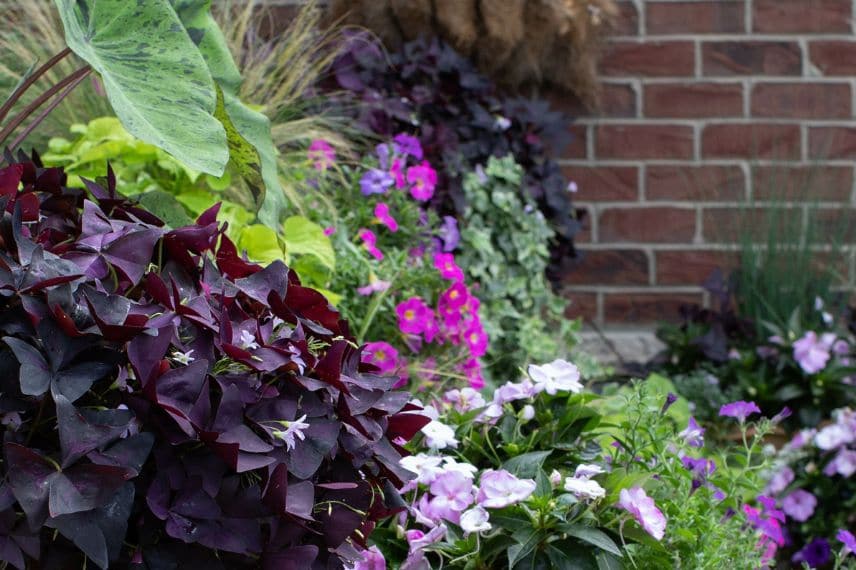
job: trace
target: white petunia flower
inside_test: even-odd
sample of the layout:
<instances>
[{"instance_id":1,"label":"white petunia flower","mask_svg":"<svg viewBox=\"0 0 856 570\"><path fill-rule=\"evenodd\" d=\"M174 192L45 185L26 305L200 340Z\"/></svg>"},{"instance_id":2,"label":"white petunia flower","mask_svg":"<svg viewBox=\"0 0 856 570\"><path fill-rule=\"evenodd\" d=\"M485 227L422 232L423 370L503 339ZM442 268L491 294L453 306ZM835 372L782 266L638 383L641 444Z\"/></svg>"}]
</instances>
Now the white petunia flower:
<instances>
[{"instance_id":1,"label":"white petunia flower","mask_svg":"<svg viewBox=\"0 0 856 570\"><path fill-rule=\"evenodd\" d=\"M543 365L530 365L528 369L529 374L535 384L535 388L536 392L545 392L550 395L554 395L560 391L568 391L574 393L582 392L583 386L580 382L580 374L578 368L573 364L562 359L558 359L554 361Z\"/></svg>"}]
</instances>

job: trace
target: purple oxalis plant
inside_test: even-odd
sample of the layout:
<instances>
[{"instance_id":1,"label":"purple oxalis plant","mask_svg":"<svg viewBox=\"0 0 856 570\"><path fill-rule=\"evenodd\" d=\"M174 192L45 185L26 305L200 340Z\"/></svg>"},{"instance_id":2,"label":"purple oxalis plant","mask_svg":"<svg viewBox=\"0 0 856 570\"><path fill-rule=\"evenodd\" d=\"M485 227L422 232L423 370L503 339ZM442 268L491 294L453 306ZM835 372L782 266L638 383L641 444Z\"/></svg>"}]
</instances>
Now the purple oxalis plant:
<instances>
[{"instance_id":1,"label":"purple oxalis plant","mask_svg":"<svg viewBox=\"0 0 856 570\"><path fill-rule=\"evenodd\" d=\"M170 230L156 217L117 193L112 173L102 184L87 182L87 190L68 188L63 170L42 167L37 156L8 155L0 173L0 412L5 427L0 480L0 560L20 569L82 567L84 556L99 567L161 568L340 568L358 559L376 522L404 507L396 491L411 475L399 466L404 444L427 422L405 392L390 391L397 378L380 375L374 366L363 363L346 324L320 293L302 286L297 276L279 261L263 268L241 257L216 220L217 206L202 215L193 226Z\"/></svg>"}]
</instances>

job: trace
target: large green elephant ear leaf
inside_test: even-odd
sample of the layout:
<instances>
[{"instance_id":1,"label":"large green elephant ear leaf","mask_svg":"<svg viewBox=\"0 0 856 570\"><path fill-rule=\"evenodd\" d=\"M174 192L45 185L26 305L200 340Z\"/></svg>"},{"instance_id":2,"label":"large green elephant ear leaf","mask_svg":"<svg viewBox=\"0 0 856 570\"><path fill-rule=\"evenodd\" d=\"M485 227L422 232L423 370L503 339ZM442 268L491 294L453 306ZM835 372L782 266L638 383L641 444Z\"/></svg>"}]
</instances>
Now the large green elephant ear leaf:
<instances>
[{"instance_id":1,"label":"large green elephant ear leaf","mask_svg":"<svg viewBox=\"0 0 856 570\"><path fill-rule=\"evenodd\" d=\"M226 40L210 12L210 0L171 0L172 4L188 33L201 52L219 90L218 110L215 114L225 126L231 155L231 163L244 179L250 190L258 213L259 220L271 227L277 227L285 199L279 180L277 165L277 152L272 140L270 122L265 115L250 108L240 100L239 94L242 78L229 50Z\"/></svg>"},{"instance_id":2,"label":"large green elephant ear leaf","mask_svg":"<svg viewBox=\"0 0 856 570\"><path fill-rule=\"evenodd\" d=\"M223 173L229 160L229 150L224 126L214 116L217 100L216 87L205 61L168 0L55 0L63 23L68 46L100 75L107 95L116 114L130 133L144 141L162 148L192 169L219 176Z\"/></svg>"}]
</instances>

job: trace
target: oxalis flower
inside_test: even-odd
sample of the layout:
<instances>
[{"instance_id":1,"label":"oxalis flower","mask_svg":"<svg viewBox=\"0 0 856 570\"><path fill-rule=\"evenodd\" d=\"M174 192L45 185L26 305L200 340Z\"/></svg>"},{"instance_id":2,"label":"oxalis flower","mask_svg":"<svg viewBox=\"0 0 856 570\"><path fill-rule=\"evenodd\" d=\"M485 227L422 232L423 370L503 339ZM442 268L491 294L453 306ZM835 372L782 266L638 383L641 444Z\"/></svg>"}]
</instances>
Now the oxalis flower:
<instances>
[{"instance_id":1,"label":"oxalis flower","mask_svg":"<svg viewBox=\"0 0 856 570\"><path fill-rule=\"evenodd\" d=\"M631 514L644 530L657 540L662 540L665 534L666 520L662 512L657 508L655 503L645 492L642 488L638 487L620 490L618 506Z\"/></svg>"},{"instance_id":2,"label":"oxalis flower","mask_svg":"<svg viewBox=\"0 0 856 570\"><path fill-rule=\"evenodd\" d=\"M580 375L579 371L575 365L562 359L558 359L552 362L542 365L530 365L528 369L529 375L534 383L536 392L545 392L550 395L554 395L559 391L568 391L574 393L582 392L583 386L580 382Z\"/></svg>"},{"instance_id":3,"label":"oxalis flower","mask_svg":"<svg viewBox=\"0 0 856 570\"><path fill-rule=\"evenodd\" d=\"M308 157L312 162L315 169L319 171L325 171L330 168L335 164L336 154L332 146L324 140L316 139L310 145L308 151Z\"/></svg>"},{"instance_id":4,"label":"oxalis flower","mask_svg":"<svg viewBox=\"0 0 856 570\"><path fill-rule=\"evenodd\" d=\"M305 413L303 416L293 421L285 421L279 422L287 429L283 430L273 430L273 436L285 441L287 451L292 450L296 444L296 439L305 440L304 430L308 428L309 424L304 422L307 417Z\"/></svg>"},{"instance_id":5,"label":"oxalis flower","mask_svg":"<svg viewBox=\"0 0 856 570\"><path fill-rule=\"evenodd\" d=\"M741 424L745 422L746 418L756 413L762 412L754 402L736 401L722 406L719 411L719 415L725 417L732 417L738 420Z\"/></svg>"},{"instance_id":6,"label":"oxalis flower","mask_svg":"<svg viewBox=\"0 0 856 570\"><path fill-rule=\"evenodd\" d=\"M505 470L487 470L482 473L480 480L480 486L477 498L479 505L486 508L503 508L526 500L534 491L536 487L535 481L531 479L520 479Z\"/></svg>"}]
</instances>

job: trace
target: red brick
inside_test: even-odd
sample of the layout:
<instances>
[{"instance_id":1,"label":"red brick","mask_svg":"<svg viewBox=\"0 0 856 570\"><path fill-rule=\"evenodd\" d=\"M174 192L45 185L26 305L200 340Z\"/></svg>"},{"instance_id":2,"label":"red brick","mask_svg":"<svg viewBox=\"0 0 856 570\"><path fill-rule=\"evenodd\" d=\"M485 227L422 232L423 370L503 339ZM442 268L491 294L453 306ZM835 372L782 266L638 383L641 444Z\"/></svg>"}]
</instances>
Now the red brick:
<instances>
[{"instance_id":1,"label":"red brick","mask_svg":"<svg viewBox=\"0 0 856 570\"><path fill-rule=\"evenodd\" d=\"M856 128L850 127L810 127L809 132L809 157L813 159L856 159Z\"/></svg>"},{"instance_id":2,"label":"red brick","mask_svg":"<svg viewBox=\"0 0 856 570\"><path fill-rule=\"evenodd\" d=\"M638 182L638 167L586 166L572 166L563 168L566 177L578 184L578 191L577 200L586 202L601 201L634 201L639 199Z\"/></svg>"},{"instance_id":3,"label":"red brick","mask_svg":"<svg viewBox=\"0 0 856 570\"><path fill-rule=\"evenodd\" d=\"M569 129L573 138L571 142L564 150L563 156L570 159L583 158L587 158L587 149L588 129L586 125L577 124L569 127Z\"/></svg>"},{"instance_id":4,"label":"red brick","mask_svg":"<svg viewBox=\"0 0 856 570\"><path fill-rule=\"evenodd\" d=\"M595 152L597 158L603 158L624 159L628 158L651 159L691 159L693 154L693 132L691 127L687 126L663 125L601 125L596 128L596 145Z\"/></svg>"},{"instance_id":5,"label":"red brick","mask_svg":"<svg viewBox=\"0 0 856 570\"><path fill-rule=\"evenodd\" d=\"M707 125L702 132L702 150L704 158L744 158L759 159L796 160L800 158L801 143L799 126L795 125L749 124L723 124Z\"/></svg>"},{"instance_id":6,"label":"red brick","mask_svg":"<svg viewBox=\"0 0 856 570\"><path fill-rule=\"evenodd\" d=\"M600 68L603 75L608 76L628 76L632 77L645 76L651 77L664 76L694 76L695 60L693 43L685 41L663 42L648 42L644 43L621 41L611 43L601 62Z\"/></svg>"},{"instance_id":7,"label":"red brick","mask_svg":"<svg viewBox=\"0 0 856 570\"><path fill-rule=\"evenodd\" d=\"M844 41L813 41L809 46L810 59L814 66L824 74L830 76L849 76L856 75L856 42Z\"/></svg>"},{"instance_id":8,"label":"red brick","mask_svg":"<svg viewBox=\"0 0 856 570\"><path fill-rule=\"evenodd\" d=\"M800 46L797 42L779 41L719 41L715 42L705 42L702 47L702 60L703 74L707 76L768 75L773 76L797 76L802 74L802 59Z\"/></svg>"},{"instance_id":9,"label":"red brick","mask_svg":"<svg viewBox=\"0 0 856 570\"><path fill-rule=\"evenodd\" d=\"M692 241L695 235L696 217L695 210L691 208L663 207L647 207L630 209L610 208L601 212L598 222L600 243L621 242L654 243L686 243Z\"/></svg>"},{"instance_id":10,"label":"red brick","mask_svg":"<svg viewBox=\"0 0 856 570\"><path fill-rule=\"evenodd\" d=\"M646 172L646 199L651 200L725 201L734 201L745 197L745 179L742 169L737 166L696 166L648 165Z\"/></svg>"},{"instance_id":11,"label":"red brick","mask_svg":"<svg viewBox=\"0 0 856 570\"><path fill-rule=\"evenodd\" d=\"M592 232L592 224L596 214L594 208L586 206L580 206L575 203L575 209L581 209L584 211L584 215L582 219L582 228L574 237L574 241L577 243L592 243L593 239Z\"/></svg>"},{"instance_id":12,"label":"red brick","mask_svg":"<svg viewBox=\"0 0 856 570\"><path fill-rule=\"evenodd\" d=\"M604 298L604 321L611 323L619 323L652 324L664 321L676 322L681 319L680 308L685 305L701 304L703 300L702 294L648 293L605 293Z\"/></svg>"},{"instance_id":13,"label":"red brick","mask_svg":"<svg viewBox=\"0 0 856 570\"><path fill-rule=\"evenodd\" d=\"M702 250L682 250L678 251L656 251L656 284L661 285L700 285L718 268L723 270L726 274L737 265L737 255L733 252Z\"/></svg>"},{"instance_id":14,"label":"red brick","mask_svg":"<svg viewBox=\"0 0 856 570\"><path fill-rule=\"evenodd\" d=\"M828 245L832 243L847 244L856 244L856 213L853 208L837 208L835 209L820 209L814 212L811 219L815 226L814 234L810 237L816 243Z\"/></svg>"},{"instance_id":15,"label":"red brick","mask_svg":"<svg viewBox=\"0 0 856 570\"><path fill-rule=\"evenodd\" d=\"M585 320L593 320L597 319L597 293L577 292L566 292L564 296L569 302L565 312L565 316L570 319L581 318Z\"/></svg>"},{"instance_id":16,"label":"red brick","mask_svg":"<svg viewBox=\"0 0 856 570\"><path fill-rule=\"evenodd\" d=\"M617 36L635 36L639 34L639 15L636 7L631 1L622 1L617 4L619 12L616 20L613 25L612 33Z\"/></svg>"},{"instance_id":17,"label":"red brick","mask_svg":"<svg viewBox=\"0 0 856 570\"><path fill-rule=\"evenodd\" d=\"M848 201L851 197L853 185L853 168L849 166L830 166L826 165L794 166L779 165L775 166L754 166L753 171L753 196L755 200L797 200Z\"/></svg>"},{"instance_id":18,"label":"red brick","mask_svg":"<svg viewBox=\"0 0 856 570\"><path fill-rule=\"evenodd\" d=\"M711 0L702 2L648 2L646 15L647 29L647 34L675 34L734 33L745 33L745 3L741 0Z\"/></svg>"},{"instance_id":19,"label":"red brick","mask_svg":"<svg viewBox=\"0 0 856 570\"><path fill-rule=\"evenodd\" d=\"M753 116L768 118L795 118L818 119L847 118L852 116L852 100L850 84L808 83L777 83L756 84L752 91L751 110Z\"/></svg>"},{"instance_id":20,"label":"red brick","mask_svg":"<svg viewBox=\"0 0 856 570\"><path fill-rule=\"evenodd\" d=\"M628 249L618 249L614 250L595 250L583 251L581 257L573 264L572 268L566 275L564 279L565 284L572 285L647 285L649 281L649 263L648 258L644 251Z\"/></svg>"},{"instance_id":21,"label":"red brick","mask_svg":"<svg viewBox=\"0 0 856 570\"><path fill-rule=\"evenodd\" d=\"M637 116L636 92L631 84L614 84L610 83L602 85L602 90L600 98L600 110L603 115L611 117L633 117Z\"/></svg>"},{"instance_id":22,"label":"red brick","mask_svg":"<svg viewBox=\"0 0 856 570\"><path fill-rule=\"evenodd\" d=\"M852 0L754 0L753 27L756 32L769 33L851 33Z\"/></svg>"},{"instance_id":23,"label":"red brick","mask_svg":"<svg viewBox=\"0 0 856 570\"><path fill-rule=\"evenodd\" d=\"M771 227L801 227L802 209L796 208L766 207L714 207L705 209L702 216L703 236L705 241L711 243L739 243L747 237L760 242L766 242L769 237Z\"/></svg>"},{"instance_id":24,"label":"red brick","mask_svg":"<svg viewBox=\"0 0 856 570\"><path fill-rule=\"evenodd\" d=\"M710 117L731 117L743 115L743 89L741 84L700 83L674 83L672 84L653 84L645 86L644 97L644 116L651 117L691 118Z\"/></svg>"}]
</instances>

